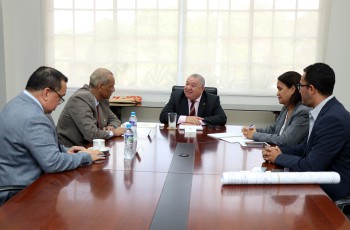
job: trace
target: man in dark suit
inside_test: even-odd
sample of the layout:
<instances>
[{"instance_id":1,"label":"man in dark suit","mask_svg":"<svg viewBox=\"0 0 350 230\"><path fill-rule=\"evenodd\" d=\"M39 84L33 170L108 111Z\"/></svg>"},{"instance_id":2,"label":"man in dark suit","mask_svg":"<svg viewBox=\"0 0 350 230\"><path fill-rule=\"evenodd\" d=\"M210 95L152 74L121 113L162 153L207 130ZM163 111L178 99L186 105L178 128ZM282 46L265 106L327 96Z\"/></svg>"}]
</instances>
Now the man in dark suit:
<instances>
[{"instance_id":1,"label":"man in dark suit","mask_svg":"<svg viewBox=\"0 0 350 230\"><path fill-rule=\"evenodd\" d=\"M280 148L276 147L269 147L263 150L263 158L268 161L272 162L283 167L286 167L293 171L334 171L340 174L341 180L339 184L323 184L321 186L331 199L335 201L350 195L350 117L349 113L337 99L332 95L335 82L335 74L331 67L322 63L316 63L305 68L304 73L298 86L302 97L302 103L314 109L310 110L310 122L309 135L302 144L294 146Z\"/></svg>"},{"instance_id":2,"label":"man in dark suit","mask_svg":"<svg viewBox=\"0 0 350 230\"><path fill-rule=\"evenodd\" d=\"M169 102L166 105L161 112L160 117L160 122L168 124L168 112L175 112L178 114L177 121L178 124L185 123L197 125L225 125L227 120L226 115L221 106L219 96L212 94L208 93L204 91L205 83L205 79L201 75L197 74L193 74L187 78L186 83L183 90L176 90L172 92Z\"/></svg>"}]
</instances>

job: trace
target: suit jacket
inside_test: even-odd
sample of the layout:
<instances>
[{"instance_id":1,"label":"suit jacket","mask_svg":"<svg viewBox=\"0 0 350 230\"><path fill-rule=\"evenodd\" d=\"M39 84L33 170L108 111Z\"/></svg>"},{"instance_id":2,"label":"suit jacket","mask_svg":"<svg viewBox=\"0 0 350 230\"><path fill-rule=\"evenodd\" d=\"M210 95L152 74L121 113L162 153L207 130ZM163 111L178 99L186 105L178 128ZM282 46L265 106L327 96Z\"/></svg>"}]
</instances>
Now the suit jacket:
<instances>
[{"instance_id":1,"label":"suit jacket","mask_svg":"<svg viewBox=\"0 0 350 230\"><path fill-rule=\"evenodd\" d=\"M287 112L287 107L284 106L281 111L279 116L273 124L265 128L258 128L256 133L253 134L253 139L257 141L262 141L274 144L280 146L284 146L295 145L301 143L308 134L309 124L309 114L310 108L304 105L303 106L300 101L295 107L290 117L287 122L281 135L279 135L281 129L284 123Z\"/></svg>"},{"instance_id":2,"label":"suit jacket","mask_svg":"<svg viewBox=\"0 0 350 230\"><path fill-rule=\"evenodd\" d=\"M54 125L44 113L40 105L23 92L6 104L0 114L0 182L0 186L9 185L28 185L37 179L43 173L51 173L74 169L81 165L91 164L92 160L89 154L81 152L74 154L66 154L67 148L58 144L57 136ZM0 192L0 199L2 202L8 198L9 192Z\"/></svg>"},{"instance_id":3,"label":"suit jacket","mask_svg":"<svg viewBox=\"0 0 350 230\"><path fill-rule=\"evenodd\" d=\"M227 120L226 115L221 106L219 96L212 94L203 91L201 99L199 103L198 109L197 116L204 118L203 122L210 125L225 125ZM188 99L185 95L183 90L176 90L172 92L172 93L168 102L161 112L160 117L160 122L167 124L168 122L168 112L176 112L178 115L178 119L180 115L189 115Z\"/></svg>"},{"instance_id":4,"label":"suit jacket","mask_svg":"<svg viewBox=\"0 0 350 230\"><path fill-rule=\"evenodd\" d=\"M108 131L98 129L97 112L94 95L92 94L88 85L85 85L78 90L69 98L59 118L57 125L57 130L60 143L62 143L66 146L72 146L74 145L85 146L94 139L106 139L110 138ZM120 121L114 113L110 109L108 100L103 100L99 102L99 109L101 125L103 127L110 125L116 127L120 126Z\"/></svg>"},{"instance_id":5,"label":"suit jacket","mask_svg":"<svg viewBox=\"0 0 350 230\"><path fill-rule=\"evenodd\" d=\"M339 184L325 184L321 186L331 199L336 200L343 198L350 195L350 114L336 98L333 98L327 102L321 110L315 122L311 133L308 140L306 136L304 143L291 147L282 147L281 150L283 154L281 154L275 159L275 164L283 166L295 171L334 171L340 174L341 180Z\"/></svg>"}]
</instances>

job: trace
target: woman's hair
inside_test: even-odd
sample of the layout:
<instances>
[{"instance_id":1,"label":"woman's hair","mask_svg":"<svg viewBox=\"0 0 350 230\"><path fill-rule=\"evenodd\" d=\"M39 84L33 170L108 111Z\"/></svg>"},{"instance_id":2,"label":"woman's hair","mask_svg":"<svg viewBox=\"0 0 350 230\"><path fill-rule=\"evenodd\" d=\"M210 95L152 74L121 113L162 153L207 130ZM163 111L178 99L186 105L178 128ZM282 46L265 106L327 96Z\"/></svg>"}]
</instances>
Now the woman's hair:
<instances>
[{"instance_id":1,"label":"woman's hair","mask_svg":"<svg viewBox=\"0 0 350 230\"><path fill-rule=\"evenodd\" d=\"M289 71L284 73L278 77L278 80L285 84L288 88L291 88L294 84L295 90L289 101L290 104L295 105L299 102L301 101L301 95L298 89L297 84L299 84L300 83L301 75L298 73L294 71Z\"/></svg>"}]
</instances>

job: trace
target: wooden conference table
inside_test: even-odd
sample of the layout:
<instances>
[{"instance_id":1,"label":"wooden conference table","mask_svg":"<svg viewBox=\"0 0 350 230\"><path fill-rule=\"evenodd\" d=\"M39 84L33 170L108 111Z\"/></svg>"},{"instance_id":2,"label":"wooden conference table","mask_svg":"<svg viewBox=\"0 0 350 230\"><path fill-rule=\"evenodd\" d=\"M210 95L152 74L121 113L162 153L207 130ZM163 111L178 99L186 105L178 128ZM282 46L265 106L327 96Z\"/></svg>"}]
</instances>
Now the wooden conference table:
<instances>
[{"instance_id":1,"label":"wooden conference table","mask_svg":"<svg viewBox=\"0 0 350 230\"><path fill-rule=\"evenodd\" d=\"M166 128L138 128L138 153L132 161L126 161L123 156L124 144L122 136L106 142L111 149L106 161L66 172L44 175L14 197L0 208L0 229L202 229L346 229L350 229L350 222L326 195L318 185L239 185L221 186L221 174L225 171L251 170L255 166L267 166L269 170L276 166L264 162L261 156L261 149L245 148L236 143L230 143L209 137L207 133L222 132L237 132L241 128L237 126L227 126L225 127L206 127L194 137L185 137L183 130L170 130Z\"/></svg>"}]
</instances>

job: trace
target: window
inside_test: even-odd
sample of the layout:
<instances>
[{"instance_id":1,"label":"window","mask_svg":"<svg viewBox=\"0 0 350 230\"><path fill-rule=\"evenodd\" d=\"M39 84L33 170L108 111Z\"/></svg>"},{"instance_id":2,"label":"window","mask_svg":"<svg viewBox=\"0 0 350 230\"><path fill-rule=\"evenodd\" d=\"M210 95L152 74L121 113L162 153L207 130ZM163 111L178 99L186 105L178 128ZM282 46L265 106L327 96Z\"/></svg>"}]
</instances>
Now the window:
<instances>
[{"instance_id":1,"label":"window","mask_svg":"<svg viewBox=\"0 0 350 230\"><path fill-rule=\"evenodd\" d=\"M188 75L195 73L203 75L206 79L206 85L218 87L220 94L237 94L274 95L276 91L276 80L279 75L291 69L302 73L303 68L315 62L324 60L325 46L329 13L331 1L322 0L177 0L52 0L43 2L46 17L46 63L60 70L69 77L69 87L79 87L88 82L88 78L94 69L101 66L110 69L116 77L116 89L139 91L169 91L174 84L183 85Z\"/></svg>"}]
</instances>

